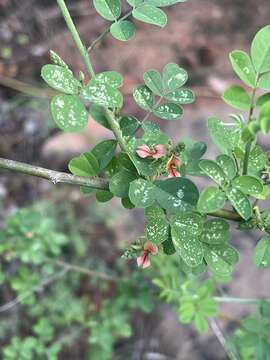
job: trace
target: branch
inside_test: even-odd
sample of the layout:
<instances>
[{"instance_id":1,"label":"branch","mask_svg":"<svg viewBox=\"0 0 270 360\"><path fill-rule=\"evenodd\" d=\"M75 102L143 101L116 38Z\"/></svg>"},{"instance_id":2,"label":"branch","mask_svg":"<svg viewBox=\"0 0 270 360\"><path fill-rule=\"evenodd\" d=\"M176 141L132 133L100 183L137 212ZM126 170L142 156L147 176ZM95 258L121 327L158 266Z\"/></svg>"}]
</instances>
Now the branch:
<instances>
[{"instance_id":1,"label":"branch","mask_svg":"<svg viewBox=\"0 0 270 360\"><path fill-rule=\"evenodd\" d=\"M37 166L31 165L21 162L11 160L2 158L0 158L0 168L9 170L14 171L25 174L39 177L50 181L54 184L59 183L65 183L67 184L84 186L96 189L104 190L108 190L108 180L100 178L90 178L77 176L63 172L59 172Z\"/></svg>"},{"instance_id":2,"label":"branch","mask_svg":"<svg viewBox=\"0 0 270 360\"><path fill-rule=\"evenodd\" d=\"M239 222L243 220L240 215L239 216L236 212L224 209L223 209L212 212L207 214L210 216L211 216L225 219L233 221Z\"/></svg>"}]
</instances>

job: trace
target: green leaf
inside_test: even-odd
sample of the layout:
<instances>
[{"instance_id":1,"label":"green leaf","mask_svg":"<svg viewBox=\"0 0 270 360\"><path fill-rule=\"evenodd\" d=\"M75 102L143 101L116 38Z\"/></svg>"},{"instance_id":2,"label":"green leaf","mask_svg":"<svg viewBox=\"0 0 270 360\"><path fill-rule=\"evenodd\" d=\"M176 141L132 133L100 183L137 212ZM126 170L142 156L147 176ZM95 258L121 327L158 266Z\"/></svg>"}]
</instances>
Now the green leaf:
<instances>
[{"instance_id":1,"label":"green leaf","mask_svg":"<svg viewBox=\"0 0 270 360\"><path fill-rule=\"evenodd\" d=\"M152 109L154 105L154 98L153 94L149 88L143 85L140 85L134 89L133 93L133 97L136 103L143 109L148 111L152 110Z\"/></svg>"},{"instance_id":2,"label":"green leaf","mask_svg":"<svg viewBox=\"0 0 270 360\"><path fill-rule=\"evenodd\" d=\"M80 176L87 176L85 177L93 176L97 175L99 171L99 165L98 161L94 155L90 152L86 153L84 153L79 156L74 158L69 162L68 167L71 172L75 175Z\"/></svg>"},{"instance_id":3,"label":"green leaf","mask_svg":"<svg viewBox=\"0 0 270 360\"><path fill-rule=\"evenodd\" d=\"M226 183L226 176L223 170L215 161L211 160L202 160L199 162L199 166L200 168L204 173L218 184L222 186Z\"/></svg>"},{"instance_id":4,"label":"green leaf","mask_svg":"<svg viewBox=\"0 0 270 360\"><path fill-rule=\"evenodd\" d=\"M121 200L123 207L127 209L131 209L135 208L134 204L132 204L132 203L128 197L124 198L121 199Z\"/></svg>"},{"instance_id":5,"label":"green leaf","mask_svg":"<svg viewBox=\"0 0 270 360\"><path fill-rule=\"evenodd\" d=\"M179 177L177 178L173 178L162 180L155 181L156 191L156 199L162 208L166 209L168 213L173 214L177 214L190 211L196 206L199 197L199 193L197 187L193 182L188 179Z\"/></svg>"},{"instance_id":6,"label":"green leaf","mask_svg":"<svg viewBox=\"0 0 270 360\"><path fill-rule=\"evenodd\" d=\"M214 219L206 222L204 226L204 230L202 234L201 235L200 240L205 243L207 243L211 245L221 245L222 243L226 243L229 239L229 223L222 219Z\"/></svg>"},{"instance_id":7,"label":"green leaf","mask_svg":"<svg viewBox=\"0 0 270 360\"><path fill-rule=\"evenodd\" d=\"M165 241L162 244L163 250L166 255L171 255L175 253L176 251L172 241L171 234L169 234L169 238Z\"/></svg>"},{"instance_id":8,"label":"green leaf","mask_svg":"<svg viewBox=\"0 0 270 360\"><path fill-rule=\"evenodd\" d=\"M144 0L127 0L128 4L129 4L134 7L138 6L142 4L143 4Z\"/></svg>"},{"instance_id":9,"label":"green leaf","mask_svg":"<svg viewBox=\"0 0 270 360\"><path fill-rule=\"evenodd\" d=\"M121 0L95 0L93 1L97 12L104 18L107 20L113 21L118 19L121 14Z\"/></svg>"},{"instance_id":10,"label":"green leaf","mask_svg":"<svg viewBox=\"0 0 270 360\"><path fill-rule=\"evenodd\" d=\"M111 25L110 30L111 35L118 40L123 41L127 41L134 37L136 30L135 26L131 21L125 20L121 20L118 22L116 22Z\"/></svg>"},{"instance_id":11,"label":"green leaf","mask_svg":"<svg viewBox=\"0 0 270 360\"><path fill-rule=\"evenodd\" d=\"M208 323L204 316L199 313L196 313L195 316L194 320L195 328L201 333L205 333L207 332L209 328Z\"/></svg>"},{"instance_id":12,"label":"green leaf","mask_svg":"<svg viewBox=\"0 0 270 360\"><path fill-rule=\"evenodd\" d=\"M204 213L208 213L213 212L223 207L225 203L226 199L226 197L225 193L221 190L215 187L209 187L205 189L204 189L200 195L200 197L197 206L198 211Z\"/></svg>"},{"instance_id":13,"label":"green leaf","mask_svg":"<svg viewBox=\"0 0 270 360\"><path fill-rule=\"evenodd\" d=\"M134 134L140 126L140 122L133 116L125 116L121 118L119 123L122 131L122 134L125 136L130 136L134 135Z\"/></svg>"},{"instance_id":14,"label":"green leaf","mask_svg":"<svg viewBox=\"0 0 270 360\"><path fill-rule=\"evenodd\" d=\"M203 228L202 225L202 219L199 215L193 214L185 214L177 217L171 227L172 240L174 245L177 252L185 262L188 266L193 267L197 266L202 263L203 257L203 248L202 244L199 240L199 236Z\"/></svg>"},{"instance_id":15,"label":"green leaf","mask_svg":"<svg viewBox=\"0 0 270 360\"><path fill-rule=\"evenodd\" d=\"M266 267L270 266L270 236L268 235L266 236L265 236L257 243L253 256L253 260L256 266L259 267Z\"/></svg>"},{"instance_id":16,"label":"green leaf","mask_svg":"<svg viewBox=\"0 0 270 360\"><path fill-rule=\"evenodd\" d=\"M270 93L265 93L267 94L264 94L257 98L256 105L256 107L261 108L265 103L270 102Z\"/></svg>"},{"instance_id":17,"label":"green leaf","mask_svg":"<svg viewBox=\"0 0 270 360\"><path fill-rule=\"evenodd\" d=\"M76 79L74 77L71 71L61 66L57 65L52 65L48 64L43 66L41 72L41 76L48 85L53 88L67 94L78 94L79 88L81 87L80 82Z\"/></svg>"},{"instance_id":18,"label":"green leaf","mask_svg":"<svg viewBox=\"0 0 270 360\"><path fill-rule=\"evenodd\" d=\"M104 203L110 201L113 197L114 196L110 191L102 190L98 190L96 193L96 198L98 202Z\"/></svg>"},{"instance_id":19,"label":"green leaf","mask_svg":"<svg viewBox=\"0 0 270 360\"><path fill-rule=\"evenodd\" d=\"M181 155L182 163L180 169L181 174L185 175L188 174L195 176L203 176L203 174L200 168L199 167L199 162L201 158L205 153L207 148L206 144L204 142L200 142L194 141L190 139L182 139L182 141L185 146L185 148Z\"/></svg>"},{"instance_id":20,"label":"green leaf","mask_svg":"<svg viewBox=\"0 0 270 360\"><path fill-rule=\"evenodd\" d=\"M156 25L162 28L166 26L167 22L167 16L165 12L158 8L154 6L146 4L142 4L137 7L137 8L133 9L132 14L134 18L140 21L151 24Z\"/></svg>"},{"instance_id":21,"label":"green leaf","mask_svg":"<svg viewBox=\"0 0 270 360\"><path fill-rule=\"evenodd\" d=\"M144 74L144 81L147 87L155 94L159 96L163 96L163 85L162 78L159 72L155 70L150 70L145 73Z\"/></svg>"},{"instance_id":22,"label":"green leaf","mask_svg":"<svg viewBox=\"0 0 270 360\"><path fill-rule=\"evenodd\" d=\"M185 84L188 79L188 75L186 71L187 70L185 70L174 63L170 63L166 65L165 66L163 70L163 85L165 92L169 93L174 91L178 89Z\"/></svg>"},{"instance_id":23,"label":"green leaf","mask_svg":"<svg viewBox=\"0 0 270 360\"><path fill-rule=\"evenodd\" d=\"M226 193L227 196L232 205L236 210L240 216L246 220L248 220L252 215L252 208L250 203L246 195L240 190L236 188L230 188Z\"/></svg>"},{"instance_id":24,"label":"green leaf","mask_svg":"<svg viewBox=\"0 0 270 360\"><path fill-rule=\"evenodd\" d=\"M173 102L181 105L190 104L194 102L195 100L195 96L192 90L181 88L179 89L175 90L164 95L165 98Z\"/></svg>"},{"instance_id":25,"label":"green leaf","mask_svg":"<svg viewBox=\"0 0 270 360\"><path fill-rule=\"evenodd\" d=\"M91 108L90 109L90 114L96 122L97 122L104 127L110 130L111 130L110 124L109 124L106 116L104 107L100 106L101 105L92 104Z\"/></svg>"},{"instance_id":26,"label":"green leaf","mask_svg":"<svg viewBox=\"0 0 270 360\"><path fill-rule=\"evenodd\" d=\"M263 133L265 134L269 134L270 132L270 118L269 118L263 117L265 118L261 118L260 121L260 127Z\"/></svg>"},{"instance_id":27,"label":"green leaf","mask_svg":"<svg viewBox=\"0 0 270 360\"><path fill-rule=\"evenodd\" d=\"M241 129L238 125L234 125L229 128L228 126L224 126L220 120L216 118L213 117L208 119L208 129L212 140L217 147L223 152L227 152L229 153L237 147L240 141L241 137Z\"/></svg>"},{"instance_id":28,"label":"green leaf","mask_svg":"<svg viewBox=\"0 0 270 360\"><path fill-rule=\"evenodd\" d=\"M121 74L115 71L106 71L101 73L100 73L95 76L95 81L101 84L108 85L113 88L118 88L122 86L123 84L123 78Z\"/></svg>"},{"instance_id":29,"label":"green leaf","mask_svg":"<svg viewBox=\"0 0 270 360\"><path fill-rule=\"evenodd\" d=\"M68 65L64 62L64 61L57 53L52 50L50 50L50 57L52 63L53 61L54 65L56 65L66 68L68 71L69 69Z\"/></svg>"},{"instance_id":30,"label":"green leaf","mask_svg":"<svg viewBox=\"0 0 270 360\"><path fill-rule=\"evenodd\" d=\"M247 85L253 88L255 88L256 84L256 73L250 57L246 52L238 50L236 50L230 53L230 60L233 68L236 73L243 82Z\"/></svg>"},{"instance_id":31,"label":"green leaf","mask_svg":"<svg viewBox=\"0 0 270 360\"><path fill-rule=\"evenodd\" d=\"M270 25L268 25L260 30L255 36L251 46L251 57L254 65L257 72L261 74L262 73L270 70Z\"/></svg>"},{"instance_id":32,"label":"green leaf","mask_svg":"<svg viewBox=\"0 0 270 360\"><path fill-rule=\"evenodd\" d=\"M148 181L143 179L138 179L133 181L130 185L129 192L129 197L132 203L137 207L141 208L145 208L150 206L154 203L155 199L155 185Z\"/></svg>"},{"instance_id":33,"label":"green leaf","mask_svg":"<svg viewBox=\"0 0 270 360\"><path fill-rule=\"evenodd\" d=\"M204 257L207 264L214 273L218 275L224 275L226 276L231 274L233 269L233 265L234 265L238 262L239 256L237 250L226 244L221 245L204 245Z\"/></svg>"},{"instance_id":34,"label":"green leaf","mask_svg":"<svg viewBox=\"0 0 270 360\"><path fill-rule=\"evenodd\" d=\"M237 109L244 110L249 110L251 105L251 99L250 95L246 92L246 90L240 86L236 85L234 85L225 90L222 97L225 102L231 106Z\"/></svg>"},{"instance_id":35,"label":"green leaf","mask_svg":"<svg viewBox=\"0 0 270 360\"><path fill-rule=\"evenodd\" d=\"M235 162L230 156L224 154L220 154L216 159L217 162L223 170L227 178L231 180L232 179L236 176L237 170Z\"/></svg>"},{"instance_id":36,"label":"green leaf","mask_svg":"<svg viewBox=\"0 0 270 360\"><path fill-rule=\"evenodd\" d=\"M121 170L112 177L109 184L109 188L112 194L113 194L118 197L123 198L127 198L129 195L129 190L130 186L135 179L136 179L136 175L135 174L125 170ZM132 199L131 200L133 203Z\"/></svg>"},{"instance_id":37,"label":"green leaf","mask_svg":"<svg viewBox=\"0 0 270 360\"><path fill-rule=\"evenodd\" d=\"M244 194L248 194L253 196L256 197L256 196L261 194L263 190L263 185L261 181L254 177L253 176L243 175L244 176L239 176L234 179L233 178L232 184L235 188L240 189Z\"/></svg>"},{"instance_id":38,"label":"green leaf","mask_svg":"<svg viewBox=\"0 0 270 360\"><path fill-rule=\"evenodd\" d=\"M117 145L117 141L115 140L105 140L96 145L92 150L92 154L96 157L99 163L99 167L101 171L102 170L109 164L113 157L114 156Z\"/></svg>"},{"instance_id":39,"label":"green leaf","mask_svg":"<svg viewBox=\"0 0 270 360\"><path fill-rule=\"evenodd\" d=\"M97 80L93 79L91 79L87 86L82 90L81 94L83 98L98 105L107 107L112 108L121 108L123 105L123 98L122 94L118 90L107 84L107 85Z\"/></svg>"},{"instance_id":40,"label":"green leaf","mask_svg":"<svg viewBox=\"0 0 270 360\"><path fill-rule=\"evenodd\" d=\"M270 90L270 72L269 72L262 74L260 77L257 87L260 89L266 90Z\"/></svg>"},{"instance_id":41,"label":"green leaf","mask_svg":"<svg viewBox=\"0 0 270 360\"><path fill-rule=\"evenodd\" d=\"M161 207L156 204L153 205L145 209L145 216L147 221L146 232L146 236L149 241L153 243L158 245L164 242L169 239L169 224Z\"/></svg>"},{"instance_id":42,"label":"green leaf","mask_svg":"<svg viewBox=\"0 0 270 360\"><path fill-rule=\"evenodd\" d=\"M176 120L180 117L181 117L183 113L183 109L178 105L173 103L165 103L160 105L159 105L154 109L153 113L158 117L165 120Z\"/></svg>"},{"instance_id":43,"label":"green leaf","mask_svg":"<svg viewBox=\"0 0 270 360\"><path fill-rule=\"evenodd\" d=\"M53 118L59 128L67 132L78 132L82 130L87 124L88 120L88 114L83 103L75 96L71 95L56 95L51 102L51 110Z\"/></svg>"}]
</instances>

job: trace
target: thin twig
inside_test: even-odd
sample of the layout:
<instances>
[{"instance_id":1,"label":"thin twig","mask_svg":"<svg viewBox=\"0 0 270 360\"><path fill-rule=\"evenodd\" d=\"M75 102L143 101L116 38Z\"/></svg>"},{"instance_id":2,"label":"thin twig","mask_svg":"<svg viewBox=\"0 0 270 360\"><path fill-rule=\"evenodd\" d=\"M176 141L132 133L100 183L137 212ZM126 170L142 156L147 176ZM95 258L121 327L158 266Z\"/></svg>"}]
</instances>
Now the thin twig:
<instances>
[{"instance_id":1,"label":"thin twig","mask_svg":"<svg viewBox=\"0 0 270 360\"><path fill-rule=\"evenodd\" d=\"M209 324L213 332L217 338L219 342L222 346L229 358L229 359L234 360L241 360L235 352L235 349L233 349L231 344L229 343L228 342L222 332L215 319L209 319Z\"/></svg>"},{"instance_id":2,"label":"thin twig","mask_svg":"<svg viewBox=\"0 0 270 360\"><path fill-rule=\"evenodd\" d=\"M26 292L20 295L13 300L1 306L0 307L0 313L7 311L11 309L19 304L34 293L35 292L39 292L43 290L45 286L49 285L57 279L62 277L70 270L66 268L61 271L61 272L54 275L42 281L39 285L34 287Z\"/></svg>"},{"instance_id":3,"label":"thin twig","mask_svg":"<svg viewBox=\"0 0 270 360\"><path fill-rule=\"evenodd\" d=\"M63 172L59 172L37 166L31 165L25 163L7 159L0 158L0 168L14 171L30 175L39 177L50 181L54 184L61 183L84 186L96 189L107 190L108 188L108 180L100 178L90 178L77 176Z\"/></svg>"}]
</instances>

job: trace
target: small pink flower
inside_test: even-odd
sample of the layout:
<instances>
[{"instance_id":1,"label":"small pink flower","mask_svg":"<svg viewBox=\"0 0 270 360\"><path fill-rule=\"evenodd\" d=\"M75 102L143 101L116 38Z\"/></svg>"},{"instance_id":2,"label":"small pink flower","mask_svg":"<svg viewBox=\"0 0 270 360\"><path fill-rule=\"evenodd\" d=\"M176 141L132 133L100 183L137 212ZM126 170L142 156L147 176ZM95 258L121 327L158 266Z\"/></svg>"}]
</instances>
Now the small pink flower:
<instances>
[{"instance_id":1,"label":"small pink flower","mask_svg":"<svg viewBox=\"0 0 270 360\"><path fill-rule=\"evenodd\" d=\"M137 263L138 267L142 267L144 269L150 266L151 264L150 259L150 255L157 255L158 251L158 247L150 242L146 242L144 245L144 251L142 255L137 258Z\"/></svg>"},{"instance_id":2,"label":"small pink flower","mask_svg":"<svg viewBox=\"0 0 270 360\"><path fill-rule=\"evenodd\" d=\"M168 174L169 177L180 177L181 175L179 171L177 169L180 165L180 159L178 158L174 155L172 155L168 162L166 167Z\"/></svg>"},{"instance_id":3,"label":"small pink flower","mask_svg":"<svg viewBox=\"0 0 270 360\"><path fill-rule=\"evenodd\" d=\"M158 159L166 155L166 148L164 145L160 144L157 145L153 148L155 149L150 149L148 145L144 144L144 145L139 146L136 151L137 155L142 158L153 157L151 158Z\"/></svg>"},{"instance_id":4,"label":"small pink flower","mask_svg":"<svg viewBox=\"0 0 270 360\"><path fill-rule=\"evenodd\" d=\"M146 145L142 145L137 148L136 153L137 153L139 157L143 158L152 157L153 153L152 155L152 150L145 144Z\"/></svg>"},{"instance_id":5,"label":"small pink flower","mask_svg":"<svg viewBox=\"0 0 270 360\"><path fill-rule=\"evenodd\" d=\"M160 144L159 144L155 146L155 152L152 156L154 157L152 158L158 159L166 155L166 147L164 145Z\"/></svg>"}]
</instances>

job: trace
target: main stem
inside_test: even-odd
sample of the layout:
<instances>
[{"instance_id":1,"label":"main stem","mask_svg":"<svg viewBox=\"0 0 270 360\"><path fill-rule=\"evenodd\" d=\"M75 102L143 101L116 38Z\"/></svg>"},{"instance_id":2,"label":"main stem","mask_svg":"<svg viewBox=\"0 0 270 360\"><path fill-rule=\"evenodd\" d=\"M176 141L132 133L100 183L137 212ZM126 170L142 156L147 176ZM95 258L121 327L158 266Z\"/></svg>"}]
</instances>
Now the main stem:
<instances>
[{"instance_id":1,"label":"main stem","mask_svg":"<svg viewBox=\"0 0 270 360\"><path fill-rule=\"evenodd\" d=\"M91 60L87 50L83 43L77 30L72 19L64 0L57 0L58 5L60 9L65 20L67 26L78 49L81 57L85 65L87 70L90 77L95 78L95 72L93 68ZM117 120L114 115L109 109L105 108L106 117L115 136L120 146L123 151L127 152L126 143L123 136Z\"/></svg>"},{"instance_id":2,"label":"main stem","mask_svg":"<svg viewBox=\"0 0 270 360\"><path fill-rule=\"evenodd\" d=\"M66 5L64 0L57 0L58 5L61 11L66 23L69 30L78 49L80 53L82 59L90 76L95 78L95 73L91 62L86 48L82 42L79 34L70 15L69 11Z\"/></svg>"}]
</instances>

